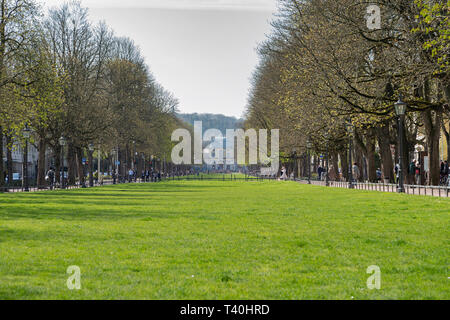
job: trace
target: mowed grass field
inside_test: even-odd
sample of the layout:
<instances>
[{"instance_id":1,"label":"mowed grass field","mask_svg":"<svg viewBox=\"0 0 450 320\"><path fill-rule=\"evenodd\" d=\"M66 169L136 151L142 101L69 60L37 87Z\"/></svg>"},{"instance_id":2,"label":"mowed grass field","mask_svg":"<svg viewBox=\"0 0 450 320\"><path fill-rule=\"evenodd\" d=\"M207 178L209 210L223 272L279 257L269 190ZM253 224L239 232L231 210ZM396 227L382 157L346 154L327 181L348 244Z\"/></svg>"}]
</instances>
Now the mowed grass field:
<instances>
[{"instance_id":1,"label":"mowed grass field","mask_svg":"<svg viewBox=\"0 0 450 320\"><path fill-rule=\"evenodd\" d=\"M172 181L152 184L121 185L81 190L0 195L0 299L446 299L450 298L449 243L450 200L444 199L300 185L294 182L196 181ZM81 290L68 290L66 283L68 266L77 265L81 270ZM368 290L366 283L368 276L366 270L372 264L381 268L381 290Z\"/></svg>"}]
</instances>

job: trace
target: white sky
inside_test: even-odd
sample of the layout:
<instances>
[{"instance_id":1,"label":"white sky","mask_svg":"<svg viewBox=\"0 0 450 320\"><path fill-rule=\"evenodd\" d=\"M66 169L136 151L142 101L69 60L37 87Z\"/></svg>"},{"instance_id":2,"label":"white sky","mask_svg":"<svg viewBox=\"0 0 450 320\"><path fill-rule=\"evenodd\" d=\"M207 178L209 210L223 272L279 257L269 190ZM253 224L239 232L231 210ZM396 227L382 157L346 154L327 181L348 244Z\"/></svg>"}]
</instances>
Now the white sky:
<instances>
[{"instance_id":1,"label":"white sky","mask_svg":"<svg viewBox=\"0 0 450 320\"><path fill-rule=\"evenodd\" d=\"M129 36L140 47L147 62L156 79L168 90L174 93L180 102L180 111L184 113L219 113L231 116L241 117L244 111L250 86L250 77L259 59L255 50L258 43L264 40L270 29L269 22L276 7L276 0L102 0L83 0L82 4L90 9L90 16L93 21L104 20L120 36ZM60 0L46 0L45 5L52 6L64 2Z\"/></svg>"}]
</instances>

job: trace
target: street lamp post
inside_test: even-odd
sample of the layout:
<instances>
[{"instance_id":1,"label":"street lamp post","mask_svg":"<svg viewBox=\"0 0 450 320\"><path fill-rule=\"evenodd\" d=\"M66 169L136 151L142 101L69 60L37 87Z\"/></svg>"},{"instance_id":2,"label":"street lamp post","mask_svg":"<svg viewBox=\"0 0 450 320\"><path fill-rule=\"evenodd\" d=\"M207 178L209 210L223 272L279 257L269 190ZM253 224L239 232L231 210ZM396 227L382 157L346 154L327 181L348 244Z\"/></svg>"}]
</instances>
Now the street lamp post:
<instances>
[{"instance_id":1,"label":"street lamp post","mask_svg":"<svg viewBox=\"0 0 450 320\"><path fill-rule=\"evenodd\" d=\"M29 129L27 124L26 124L24 129L23 130L23 136L25 139L24 151L23 156L23 184L24 190L25 192L29 192L29 188L28 169L28 141L31 135L31 130Z\"/></svg>"},{"instance_id":2,"label":"street lamp post","mask_svg":"<svg viewBox=\"0 0 450 320\"><path fill-rule=\"evenodd\" d=\"M140 169L139 166L140 164L138 154L135 147L134 156L135 167L134 174L135 172L134 181L137 182L137 178L138 170Z\"/></svg>"},{"instance_id":3,"label":"street lamp post","mask_svg":"<svg viewBox=\"0 0 450 320\"><path fill-rule=\"evenodd\" d=\"M133 152L132 165L131 167L134 172L135 170L135 163L136 157L135 159L136 151L136 143L133 139L132 144L133 142Z\"/></svg>"},{"instance_id":4,"label":"street lamp post","mask_svg":"<svg viewBox=\"0 0 450 320\"><path fill-rule=\"evenodd\" d=\"M309 138L307 141L307 157L308 175L308 184L311 184L311 156L310 152L312 147L312 144Z\"/></svg>"},{"instance_id":5,"label":"street lamp post","mask_svg":"<svg viewBox=\"0 0 450 320\"><path fill-rule=\"evenodd\" d=\"M400 193L405 193L404 184L404 176L402 162L403 164L403 155L404 147L403 143L404 137L404 122L407 105L406 103L402 101L402 96L401 94L397 103L395 103L395 109L396 113L399 118L399 157L398 162L399 160L398 167L399 180L398 191Z\"/></svg>"},{"instance_id":6,"label":"street lamp post","mask_svg":"<svg viewBox=\"0 0 450 320\"><path fill-rule=\"evenodd\" d=\"M61 165L60 181L61 189L65 189L65 185L64 168L64 147L66 144L66 140L62 135L59 140L59 143L61 147L61 156L60 154L61 160Z\"/></svg>"},{"instance_id":7,"label":"street lamp post","mask_svg":"<svg viewBox=\"0 0 450 320\"><path fill-rule=\"evenodd\" d=\"M352 166L353 139L353 135L354 129L352 124L350 120L347 124L347 129L349 136L349 143L348 168L348 185L349 189L354 189L353 177Z\"/></svg>"},{"instance_id":8,"label":"street lamp post","mask_svg":"<svg viewBox=\"0 0 450 320\"><path fill-rule=\"evenodd\" d=\"M89 151L89 186L92 187L94 186L93 167L93 152L95 148L94 149L94 144L90 143L88 147ZM98 179L100 179L100 169L99 167L98 174Z\"/></svg>"}]
</instances>

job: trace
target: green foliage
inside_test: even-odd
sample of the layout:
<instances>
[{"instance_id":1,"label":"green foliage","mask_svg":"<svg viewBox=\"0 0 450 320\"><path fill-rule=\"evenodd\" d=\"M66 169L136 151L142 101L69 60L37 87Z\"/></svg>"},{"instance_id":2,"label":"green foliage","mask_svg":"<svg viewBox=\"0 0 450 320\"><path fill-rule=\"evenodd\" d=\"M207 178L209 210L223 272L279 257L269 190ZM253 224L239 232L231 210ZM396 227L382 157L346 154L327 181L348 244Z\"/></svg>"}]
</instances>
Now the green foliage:
<instances>
[{"instance_id":1,"label":"green foliage","mask_svg":"<svg viewBox=\"0 0 450 320\"><path fill-rule=\"evenodd\" d=\"M450 21L449 17L450 5L450 1L435 1L415 0L415 3L420 10L420 13L415 17L419 22L419 26L412 29L412 33L422 33L424 38L423 49L429 51L434 59L439 68L433 72L435 74L448 73L450 70L449 56L450 50Z\"/></svg>"}]
</instances>

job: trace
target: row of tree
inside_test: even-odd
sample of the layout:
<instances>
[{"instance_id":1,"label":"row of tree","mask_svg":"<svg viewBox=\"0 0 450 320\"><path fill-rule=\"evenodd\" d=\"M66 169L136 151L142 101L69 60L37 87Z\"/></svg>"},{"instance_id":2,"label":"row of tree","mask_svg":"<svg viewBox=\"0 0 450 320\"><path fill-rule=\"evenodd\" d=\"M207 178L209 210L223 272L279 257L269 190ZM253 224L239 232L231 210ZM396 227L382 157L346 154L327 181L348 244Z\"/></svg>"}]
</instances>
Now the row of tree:
<instances>
[{"instance_id":1,"label":"row of tree","mask_svg":"<svg viewBox=\"0 0 450 320\"><path fill-rule=\"evenodd\" d=\"M311 139L315 153L324 153L328 144L332 162L337 169L339 159L345 178L348 171L347 152L349 142L348 123L354 127L353 140L355 147L354 157L360 165L366 160L369 181L376 181L377 155L381 158L384 176L393 181L395 163L392 158L391 146L395 146L395 153L398 158L398 120L393 106L401 93L408 106L405 124L403 168L407 168L415 147L420 144L428 155L430 165L429 184L439 184L439 140L442 131L449 146L450 140L449 124L450 114L450 79L449 72L450 28L449 15L450 1L436 0L379 0L375 1L345 0L334 1L320 0L279 0L279 11L273 24L273 32L259 48L261 62L254 74L247 112L247 127L281 128L281 148L286 154L295 149L306 151L306 140ZM374 28L377 23L381 18L381 25ZM378 17L377 7L381 10Z\"/></svg>"},{"instance_id":2,"label":"row of tree","mask_svg":"<svg viewBox=\"0 0 450 320\"><path fill-rule=\"evenodd\" d=\"M5 184L4 171L12 178L12 159L11 152L15 141L23 142L22 131L26 124L32 131L31 142L35 144L39 152L37 185L44 185L46 148L51 148L55 156L56 172L59 176L61 164L59 155L61 150L59 138L63 136L67 140L68 184L74 184L77 177L82 183L84 178L82 160L90 144L100 145L110 156L112 148L118 152L118 160L128 164L128 168L121 167L121 171L129 169L135 152L162 157L166 154L170 155L170 132L181 125L175 116L178 103L174 97L157 83L148 68L138 48L131 39L117 37L105 23L93 24L88 20L88 10L78 2L70 2L51 9L45 15L34 0L0 0L0 150L3 150L4 135L7 146L7 169L0 160L0 186Z\"/></svg>"}]
</instances>

